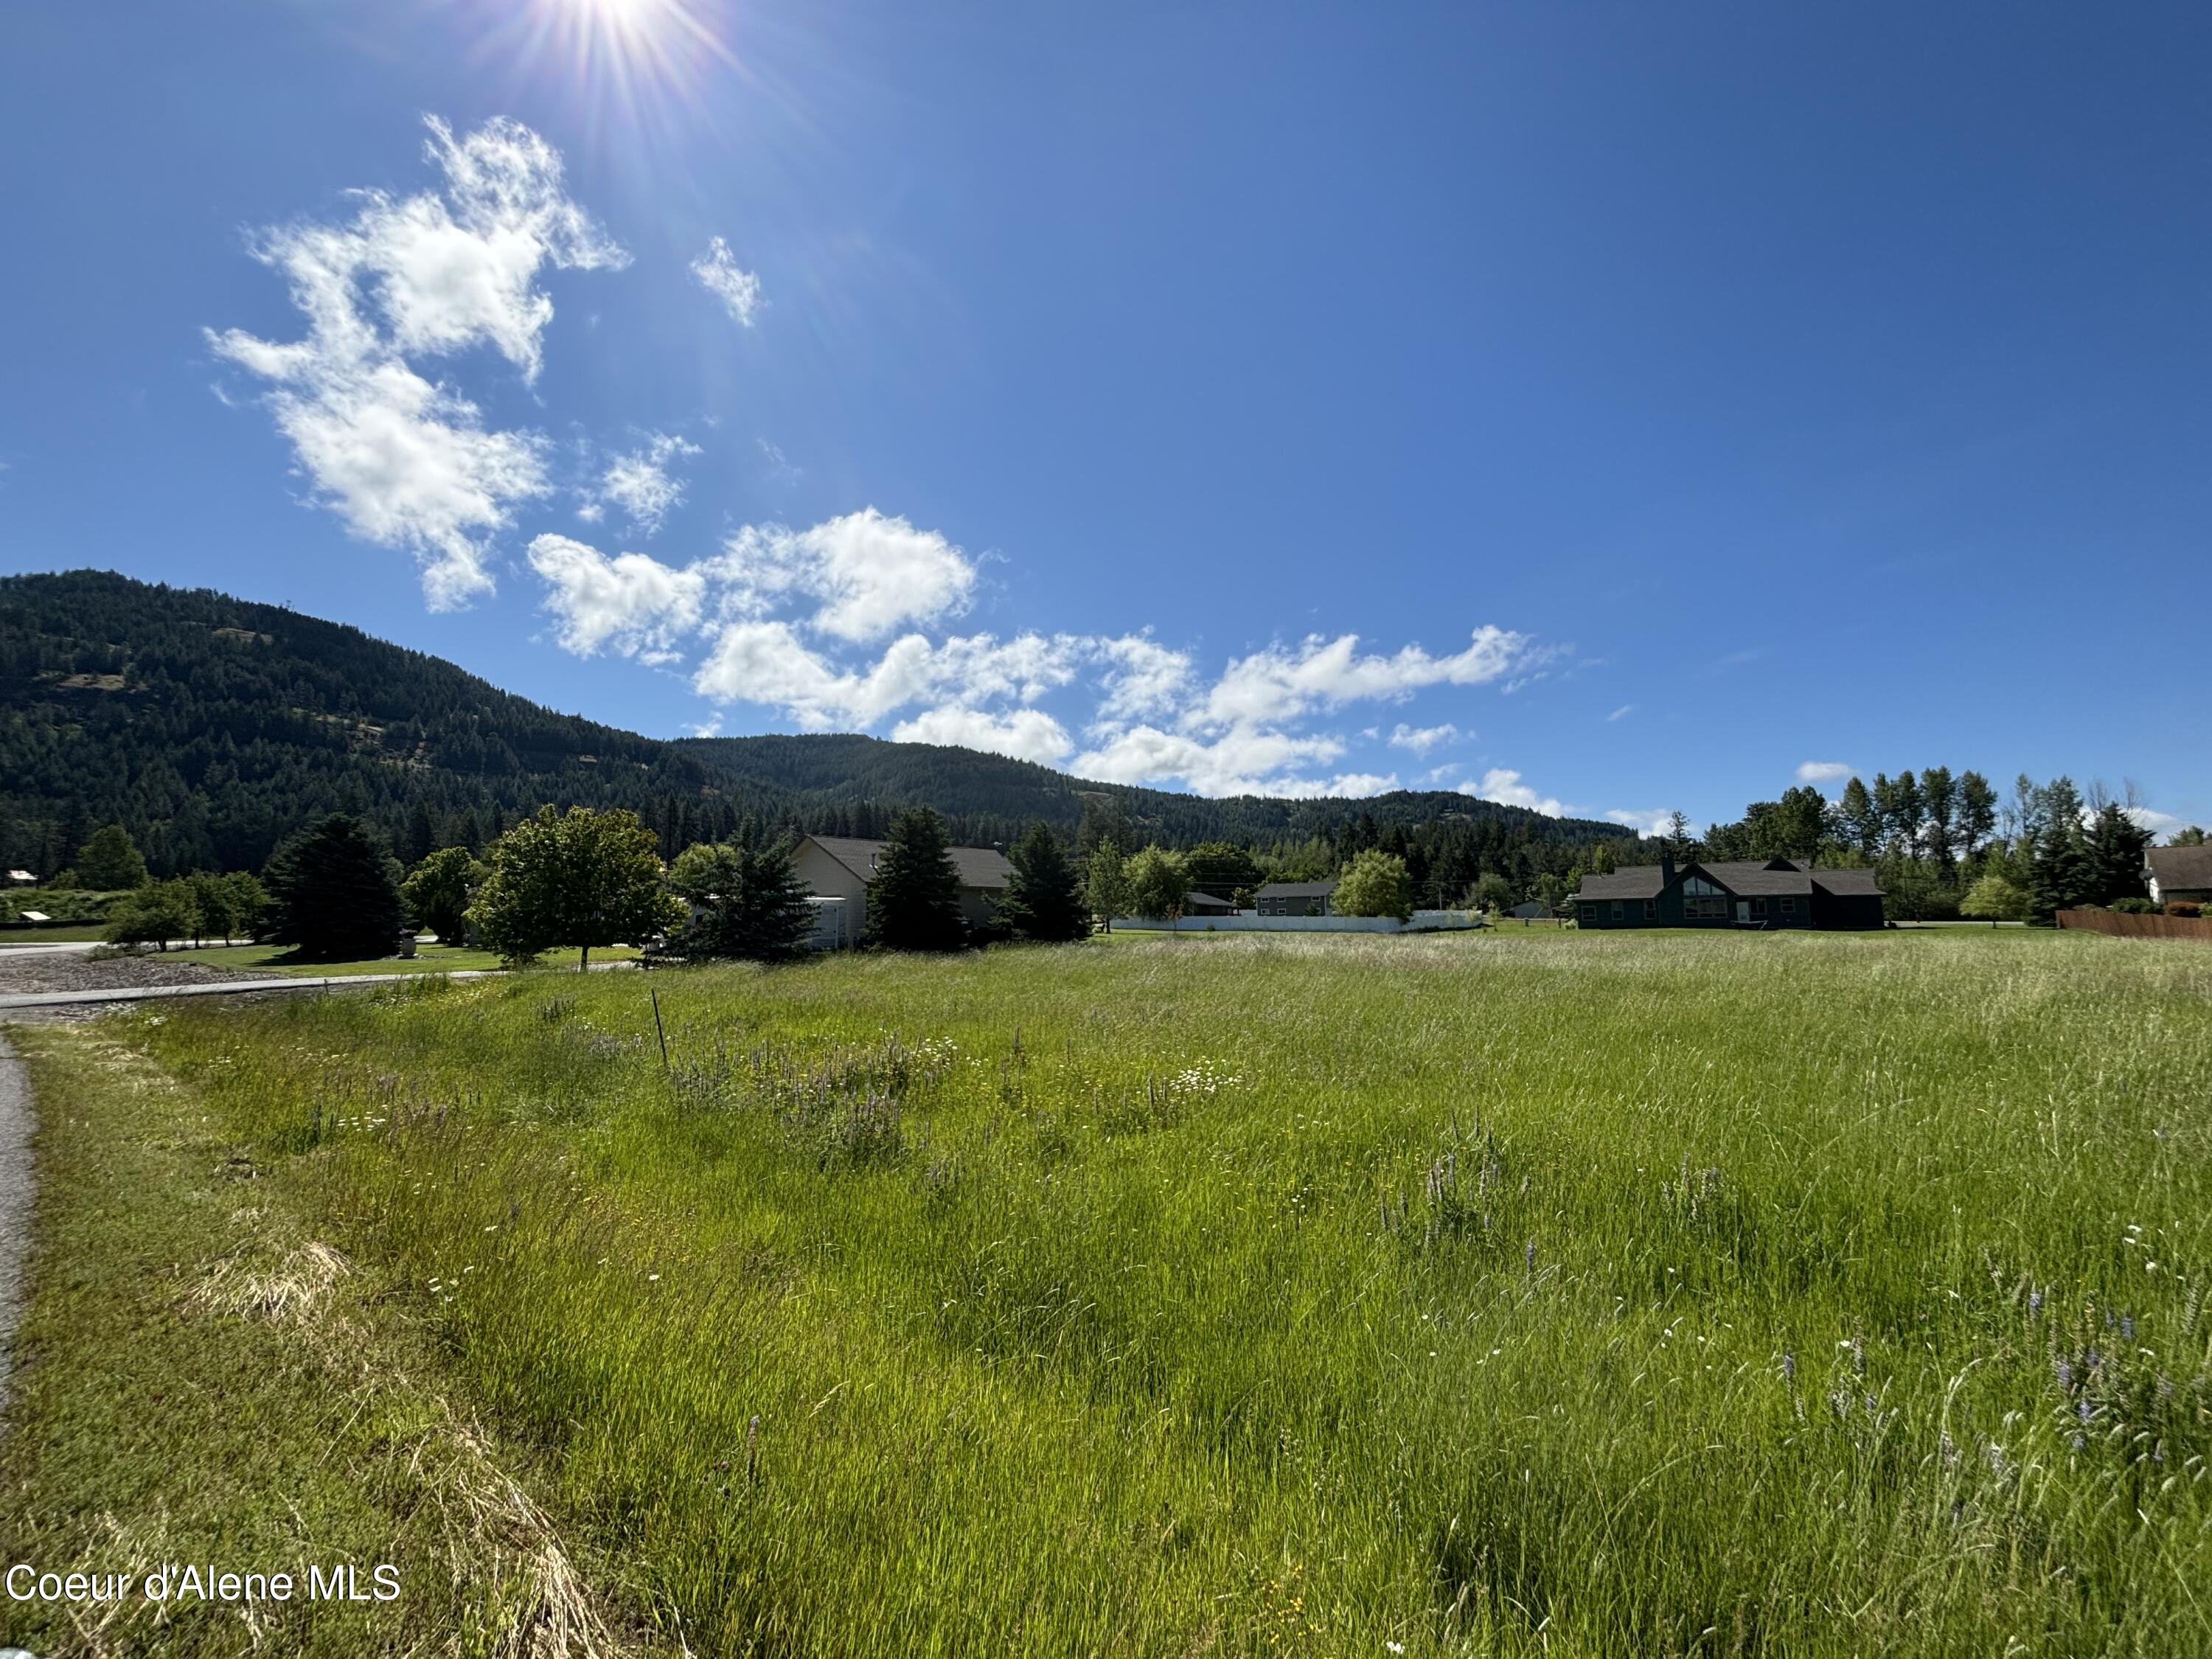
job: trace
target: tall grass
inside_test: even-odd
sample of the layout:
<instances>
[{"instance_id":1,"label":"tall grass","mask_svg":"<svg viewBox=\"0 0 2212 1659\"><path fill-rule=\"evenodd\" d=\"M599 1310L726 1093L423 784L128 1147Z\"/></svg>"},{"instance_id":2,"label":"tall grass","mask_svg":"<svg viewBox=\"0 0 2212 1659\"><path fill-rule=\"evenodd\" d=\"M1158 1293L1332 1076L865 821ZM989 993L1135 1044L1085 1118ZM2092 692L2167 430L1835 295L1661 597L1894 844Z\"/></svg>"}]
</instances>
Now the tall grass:
<instances>
[{"instance_id":1,"label":"tall grass","mask_svg":"<svg viewBox=\"0 0 2212 1659\"><path fill-rule=\"evenodd\" d=\"M2165 1654L2212 1650L2212 1328L2198 1291L2212 1255L2212 952L2077 936L1237 938L1002 952L952 962L845 958L782 971L530 979L141 1017L143 1035L246 1139L320 1172L334 1240L436 1319L455 1370L513 1443L557 1462L562 1501L628 1571L632 1598L701 1653Z\"/></svg>"}]
</instances>

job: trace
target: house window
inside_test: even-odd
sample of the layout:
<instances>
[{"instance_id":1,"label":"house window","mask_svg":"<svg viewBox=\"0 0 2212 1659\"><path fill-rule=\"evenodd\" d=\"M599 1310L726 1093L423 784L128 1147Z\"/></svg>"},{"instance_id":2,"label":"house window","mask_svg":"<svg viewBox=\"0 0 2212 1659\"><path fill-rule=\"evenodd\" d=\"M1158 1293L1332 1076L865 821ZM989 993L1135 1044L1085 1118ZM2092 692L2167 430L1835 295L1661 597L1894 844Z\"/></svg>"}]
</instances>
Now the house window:
<instances>
[{"instance_id":1,"label":"house window","mask_svg":"<svg viewBox=\"0 0 2212 1659\"><path fill-rule=\"evenodd\" d=\"M1794 916L1796 910L1796 898L1784 896L1780 901L1780 915L1786 916Z\"/></svg>"},{"instance_id":2,"label":"house window","mask_svg":"<svg viewBox=\"0 0 2212 1659\"><path fill-rule=\"evenodd\" d=\"M1765 918L1767 913L1766 901L1762 898L1755 898L1751 901L1751 915L1755 918Z\"/></svg>"},{"instance_id":3,"label":"house window","mask_svg":"<svg viewBox=\"0 0 2212 1659\"><path fill-rule=\"evenodd\" d=\"M1584 923L1594 923L1596 919L1596 908L1595 904L1583 904L1579 907L1580 921Z\"/></svg>"},{"instance_id":4,"label":"house window","mask_svg":"<svg viewBox=\"0 0 2212 1659\"><path fill-rule=\"evenodd\" d=\"M1685 920L1726 920L1729 914L1729 899L1725 890L1699 877L1689 876L1681 882Z\"/></svg>"},{"instance_id":5,"label":"house window","mask_svg":"<svg viewBox=\"0 0 2212 1659\"><path fill-rule=\"evenodd\" d=\"M1624 920L1624 908L1621 902L1616 901L1611 902L1610 912L1610 920L1614 922L1619 922Z\"/></svg>"},{"instance_id":6,"label":"house window","mask_svg":"<svg viewBox=\"0 0 2212 1659\"><path fill-rule=\"evenodd\" d=\"M1656 900L1647 898L1643 903L1643 919L1646 921L1652 921L1656 920Z\"/></svg>"}]
</instances>

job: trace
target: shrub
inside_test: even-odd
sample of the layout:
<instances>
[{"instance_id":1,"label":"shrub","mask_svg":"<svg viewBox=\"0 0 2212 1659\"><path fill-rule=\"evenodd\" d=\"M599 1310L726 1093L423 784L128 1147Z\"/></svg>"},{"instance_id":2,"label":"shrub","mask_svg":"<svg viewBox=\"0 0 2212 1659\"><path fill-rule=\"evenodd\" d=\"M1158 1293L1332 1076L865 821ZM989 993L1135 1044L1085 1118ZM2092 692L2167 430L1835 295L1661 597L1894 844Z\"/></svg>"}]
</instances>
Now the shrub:
<instances>
[{"instance_id":1,"label":"shrub","mask_svg":"<svg viewBox=\"0 0 2212 1659\"><path fill-rule=\"evenodd\" d=\"M2156 914L2157 907L2146 898L2139 897L2124 897L2115 901L2112 908L2116 913L2142 915Z\"/></svg>"},{"instance_id":2,"label":"shrub","mask_svg":"<svg viewBox=\"0 0 2212 1659\"><path fill-rule=\"evenodd\" d=\"M2167 903L2165 908L2165 914L2169 916L2181 918L2197 918L2202 915L2202 907L2197 902L2177 901Z\"/></svg>"}]
</instances>

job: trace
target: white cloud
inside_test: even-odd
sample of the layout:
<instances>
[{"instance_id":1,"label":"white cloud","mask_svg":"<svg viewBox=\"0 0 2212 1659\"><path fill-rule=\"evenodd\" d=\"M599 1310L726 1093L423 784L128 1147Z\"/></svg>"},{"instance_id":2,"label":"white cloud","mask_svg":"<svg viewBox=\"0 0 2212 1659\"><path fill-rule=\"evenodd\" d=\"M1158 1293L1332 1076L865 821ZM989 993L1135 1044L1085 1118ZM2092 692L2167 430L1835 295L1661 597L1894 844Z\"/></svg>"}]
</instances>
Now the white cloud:
<instances>
[{"instance_id":1,"label":"white cloud","mask_svg":"<svg viewBox=\"0 0 2212 1659\"><path fill-rule=\"evenodd\" d=\"M1449 723L1423 728L1413 727L1400 722L1395 726L1387 741L1392 746L1403 748L1419 757L1425 757L1431 748L1456 740L1461 735L1457 727Z\"/></svg>"},{"instance_id":2,"label":"white cloud","mask_svg":"<svg viewBox=\"0 0 2212 1659\"><path fill-rule=\"evenodd\" d=\"M1566 809L1557 798L1540 797L1537 792L1522 781L1522 775L1516 769L1493 768L1486 771L1480 783L1470 781L1461 785L1460 793L1501 804L1521 807L1554 817L1566 816Z\"/></svg>"},{"instance_id":3,"label":"white cloud","mask_svg":"<svg viewBox=\"0 0 2212 1659\"><path fill-rule=\"evenodd\" d=\"M1832 761L1808 761L1800 764L1796 769L1796 777L1800 783L1813 783L1842 781L1853 775L1855 769L1848 763Z\"/></svg>"},{"instance_id":4,"label":"white cloud","mask_svg":"<svg viewBox=\"0 0 2212 1659\"><path fill-rule=\"evenodd\" d=\"M527 554L532 567L551 586L544 605L559 620L559 643L570 651L587 657L605 647L626 656L642 654L663 665L679 659L672 648L676 640L699 626L707 585L696 568L678 571L635 552L608 557L588 545L556 534L543 534L532 541Z\"/></svg>"},{"instance_id":5,"label":"white cloud","mask_svg":"<svg viewBox=\"0 0 2212 1659\"><path fill-rule=\"evenodd\" d=\"M2158 836L2168 835L2187 826L2188 821L2175 815L2143 806L2125 806L2123 811L2137 826Z\"/></svg>"},{"instance_id":6,"label":"white cloud","mask_svg":"<svg viewBox=\"0 0 2212 1659\"><path fill-rule=\"evenodd\" d=\"M842 723L865 726L915 702L951 702L965 707L1001 699L1029 703L1073 678L1085 643L1078 638L1025 634L1001 642L988 634L952 638L934 645L917 633L893 641L878 660L864 670L841 669L807 647L786 621L758 620L726 623L694 682L698 691L718 702L747 701L783 707L802 726L822 730Z\"/></svg>"},{"instance_id":7,"label":"white cloud","mask_svg":"<svg viewBox=\"0 0 2212 1659\"><path fill-rule=\"evenodd\" d=\"M1193 665L1188 654L1159 645L1146 635L1130 635L1099 641L1098 649L1111 665L1102 684L1106 693L1095 711L1099 721L1107 726L1170 714L1185 698Z\"/></svg>"},{"instance_id":8,"label":"white cloud","mask_svg":"<svg viewBox=\"0 0 2212 1659\"><path fill-rule=\"evenodd\" d=\"M1434 657L1415 644L1389 656L1358 653L1358 635L1310 636L1295 648L1275 646L1232 662L1195 714L1193 724L1212 726L1278 721L1355 700L1401 698L1422 688L1440 684L1469 685L1489 683L1544 654L1526 635L1487 626L1474 629L1468 648L1454 655Z\"/></svg>"},{"instance_id":9,"label":"white cloud","mask_svg":"<svg viewBox=\"0 0 2212 1659\"><path fill-rule=\"evenodd\" d=\"M1007 756L1054 766L1064 760L1075 745L1060 723L1040 709L1021 708L1002 716L954 704L933 708L897 726L891 732L892 740L957 746Z\"/></svg>"},{"instance_id":10,"label":"white cloud","mask_svg":"<svg viewBox=\"0 0 2212 1659\"><path fill-rule=\"evenodd\" d=\"M1079 776L1106 781L1134 782L1181 780L1197 793L1217 796L1251 793L1317 795L1328 793L1328 784L1296 775L1285 769L1335 759L1343 752L1342 742L1328 735L1298 735L1238 726L1209 741L1142 724L1078 757L1069 769Z\"/></svg>"},{"instance_id":11,"label":"white cloud","mask_svg":"<svg viewBox=\"0 0 2212 1659\"><path fill-rule=\"evenodd\" d=\"M304 339L277 343L235 329L206 334L216 355L270 384L264 400L318 500L335 509L356 537L416 554L431 606L448 609L492 589L484 539L509 523L513 507L547 492L544 441L536 434L486 429L479 407L456 389L417 373L407 354L447 355L482 343L534 379L553 302L535 283L543 265L587 270L620 266L628 258L563 191L559 154L527 127L500 118L459 139L434 118L425 153L443 174L442 189L398 200L371 190L349 222L297 224L264 234L253 254L284 276L308 328Z\"/></svg>"},{"instance_id":12,"label":"white cloud","mask_svg":"<svg viewBox=\"0 0 2212 1659\"><path fill-rule=\"evenodd\" d=\"M712 573L726 587L725 606L730 615L758 617L796 596L818 600L811 627L848 641L871 642L909 623L927 623L964 610L975 587L975 569L963 550L934 531L918 530L904 518L885 515L871 507L795 532L780 525L747 526L728 538Z\"/></svg>"},{"instance_id":13,"label":"white cloud","mask_svg":"<svg viewBox=\"0 0 2212 1659\"><path fill-rule=\"evenodd\" d=\"M1620 706L1610 713L1606 718L1608 723L1620 720L1633 711L1636 707L1633 703Z\"/></svg>"},{"instance_id":14,"label":"white cloud","mask_svg":"<svg viewBox=\"0 0 2212 1659\"><path fill-rule=\"evenodd\" d=\"M1327 793L1334 797L1352 798L1371 796L1397 788L1399 781L1395 774L1349 773L1341 775L1332 781Z\"/></svg>"},{"instance_id":15,"label":"white cloud","mask_svg":"<svg viewBox=\"0 0 2212 1659\"><path fill-rule=\"evenodd\" d=\"M1672 817L1672 809L1655 809L1648 811L1614 809L1605 812L1604 817L1608 820L1636 830L1640 835L1649 836L1660 835L1668 830Z\"/></svg>"},{"instance_id":16,"label":"white cloud","mask_svg":"<svg viewBox=\"0 0 2212 1659\"><path fill-rule=\"evenodd\" d=\"M740 269L726 240L718 235L712 238L705 252L691 262L690 270L701 285L720 300L732 319L742 326L751 328L764 301L757 276Z\"/></svg>"},{"instance_id":17,"label":"white cloud","mask_svg":"<svg viewBox=\"0 0 2212 1659\"><path fill-rule=\"evenodd\" d=\"M666 514L684 501L684 481L670 474L670 463L701 454L700 447L678 436L653 433L643 449L617 456L608 466L600 483L603 495L623 508L633 529L647 538L658 532Z\"/></svg>"}]
</instances>

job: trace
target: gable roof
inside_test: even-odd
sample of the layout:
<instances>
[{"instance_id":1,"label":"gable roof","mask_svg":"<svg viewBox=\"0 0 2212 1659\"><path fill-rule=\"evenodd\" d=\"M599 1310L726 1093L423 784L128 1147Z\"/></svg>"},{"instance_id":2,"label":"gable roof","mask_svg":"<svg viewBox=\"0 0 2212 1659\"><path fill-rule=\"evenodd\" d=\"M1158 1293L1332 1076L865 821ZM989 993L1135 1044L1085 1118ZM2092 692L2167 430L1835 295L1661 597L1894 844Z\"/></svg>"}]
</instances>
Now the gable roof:
<instances>
[{"instance_id":1,"label":"gable roof","mask_svg":"<svg viewBox=\"0 0 2212 1659\"><path fill-rule=\"evenodd\" d=\"M1335 879L1299 883L1275 883L1264 885L1257 890L1255 896L1260 899L1309 897L1328 897L1332 896L1339 884Z\"/></svg>"},{"instance_id":2,"label":"gable roof","mask_svg":"<svg viewBox=\"0 0 2212 1659\"><path fill-rule=\"evenodd\" d=\"M1185 908L1187 913L1194 910L1217 911L1226 913L1234 912L1237 907L1231 902L1207 892L1194 890L1186 895Z\"/></svg>"},{"instance_id":3,"label":"gable roof","mask_svg":"<svg viewBox=\"0 0 2212 1659\"><path fill-rule=\"evenodd\" d=\"M1677 879L1699 874L1736 896L1809 896L1816 888L1832 896L1881 896L1876 872L1871 870L1813 867L1780 858L1766 860L1690 861L1677 867ZM1657 897L1666 887L1662 866L1624 866L1609 875L1585 875L1574 897L1579 901L1650 899Z\"/></svg>"},{"instance_id":4,"label":"gable roof","mask_svg":"<svg viewBox=\"0 0 2212 1659\"><path fill-rule=\"evenodd\" d=\"M2212 844L2191 847L2171 847L2149 849L2145 854L2148 866L2162 890L2173 889L2184 890L2212 889Z\"/></svg>"},{"instance_id":5,"label":"gable roof","mask_svg":"<svg viewBox=\"0 0 2212 1659\"><path fill-rule=\"evenodd\" d=\"M993 890L1006 888L1012 867L1001 854L992 848L954 847L948 849L963 887ZM808 838L863 881L873 880L876 859L888 844L884 841L815 835Z\"/></svg>"}]
</instances>

